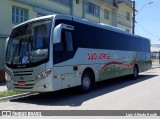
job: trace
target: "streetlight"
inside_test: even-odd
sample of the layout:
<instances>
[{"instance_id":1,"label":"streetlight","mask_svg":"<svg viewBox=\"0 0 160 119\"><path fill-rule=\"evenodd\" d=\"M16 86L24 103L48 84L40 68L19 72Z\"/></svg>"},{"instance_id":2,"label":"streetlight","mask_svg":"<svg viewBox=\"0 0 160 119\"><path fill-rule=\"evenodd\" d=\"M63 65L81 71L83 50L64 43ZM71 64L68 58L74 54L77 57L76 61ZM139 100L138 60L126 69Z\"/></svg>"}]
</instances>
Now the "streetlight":
<instances>
[{"instance_id":1,"label":"streetlight","mask_svg":"<svg viewBox=\"0 0 160 119\"><path fill-rule=\"evenodd\" d=\"M132 30L132 34L135 34L135 16L147 5L154 3L155 2L151 1L148 3L147 3L141 7L139 11L135 14L135 1L133 1L133 23Z\"/></svg>"},{"instance_id":2,"label":"streetlight","mask_svg":"<svg viewBox=\"0 0 160 119\"><path fill-rule=\"evenodd\" d=\"M151 2L147 3L141 7L139 11L137 12L135 16L147 5L154 3L153 1L149 1Z\"/></svg>"}]
</instances>

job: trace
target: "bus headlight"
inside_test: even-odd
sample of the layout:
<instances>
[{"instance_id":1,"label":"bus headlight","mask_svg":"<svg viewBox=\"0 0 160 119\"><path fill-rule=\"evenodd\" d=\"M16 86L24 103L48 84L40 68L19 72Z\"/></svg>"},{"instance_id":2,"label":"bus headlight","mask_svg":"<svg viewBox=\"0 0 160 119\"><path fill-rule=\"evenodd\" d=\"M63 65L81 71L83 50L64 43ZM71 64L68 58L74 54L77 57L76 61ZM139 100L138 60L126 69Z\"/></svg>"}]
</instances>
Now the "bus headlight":
<instances>
[{"instance_id":1,"label":"bus headlight","mask_svg":"<svg viewBox=\"0 0 160 119\"><path fill-rule=\"evenodd\" d=\"M5 71L5 78L7 81L11 80L11 78Z\"/></svg>"},{"instance_id":2,"label":"bus headlight","mask_svg":"<svg viewBox=\"0 0 160 119\"><path fill-rule=\"evenodd\" d=\"M36 79L43 79L47 77L51 72L51 69L49 69L37 75Z\"/></svg>"}]
</instances>

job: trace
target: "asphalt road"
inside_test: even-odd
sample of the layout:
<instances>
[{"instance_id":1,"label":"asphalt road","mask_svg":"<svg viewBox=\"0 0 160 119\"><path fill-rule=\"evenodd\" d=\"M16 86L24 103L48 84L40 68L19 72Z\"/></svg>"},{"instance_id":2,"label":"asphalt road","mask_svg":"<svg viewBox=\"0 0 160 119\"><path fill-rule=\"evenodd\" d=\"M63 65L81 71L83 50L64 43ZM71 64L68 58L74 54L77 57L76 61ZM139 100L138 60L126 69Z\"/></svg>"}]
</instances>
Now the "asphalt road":
<instances>
[{"instance_id":1,"label":"asphalt road","mask_svg":"<svg viewBox=\"0 0 160 119\"><path fill-rule=\"evenodd\" d=\"M139 79L133 81L130 77L126 77L118 78L98 83L95 88L91 92L87 94L83 94L83 95L78 93L76 88L49 93L41 94L23 98L21 99L17 99L6 102L1 102L0 105L0 110L160 110L160 72L159 68L156 68L140 74Z\"/></svg>"}]
</instances>

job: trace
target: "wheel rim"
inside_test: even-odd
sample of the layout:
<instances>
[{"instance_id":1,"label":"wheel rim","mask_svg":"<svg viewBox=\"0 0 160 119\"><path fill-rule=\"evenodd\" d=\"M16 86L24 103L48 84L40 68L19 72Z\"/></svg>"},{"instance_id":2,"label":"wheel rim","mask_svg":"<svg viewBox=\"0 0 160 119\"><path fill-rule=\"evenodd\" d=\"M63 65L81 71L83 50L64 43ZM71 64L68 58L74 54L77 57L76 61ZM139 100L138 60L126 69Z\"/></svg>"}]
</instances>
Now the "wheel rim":
<instances>
[{"instance_id":1,"label":"wheel rim","mask_svg":"<svg viewBox=\"0 0 160 119\"><path fill-rule=\"evenodd\" d=\"M84 88L88 89L90 86L90 82L91 84L90 79L88 76L86 76L83 78L83 82L82 83Z\"/></svg>"}]
</instances>

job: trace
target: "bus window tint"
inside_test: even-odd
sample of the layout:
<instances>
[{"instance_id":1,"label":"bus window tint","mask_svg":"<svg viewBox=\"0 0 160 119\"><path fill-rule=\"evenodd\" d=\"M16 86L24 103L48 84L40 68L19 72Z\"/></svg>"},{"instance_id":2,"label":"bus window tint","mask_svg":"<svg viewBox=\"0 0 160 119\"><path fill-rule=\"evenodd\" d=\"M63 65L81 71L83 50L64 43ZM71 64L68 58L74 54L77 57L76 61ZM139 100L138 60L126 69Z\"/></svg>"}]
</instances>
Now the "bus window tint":
<instances>
[{"instance_id":1,"label":"bus window tint","mask_svg":"<svg viewBox=\"0 0 160 119\"><path fill-rule=\"evenodd\" d=\"M66 31L65 34L65 39L66 47L67 51L73 51L73 47L72 34L71 32Z\"/></svg>"}]
</instances>

